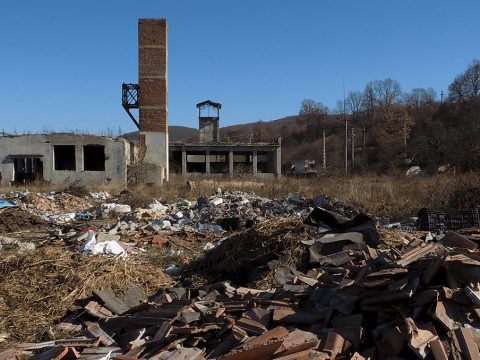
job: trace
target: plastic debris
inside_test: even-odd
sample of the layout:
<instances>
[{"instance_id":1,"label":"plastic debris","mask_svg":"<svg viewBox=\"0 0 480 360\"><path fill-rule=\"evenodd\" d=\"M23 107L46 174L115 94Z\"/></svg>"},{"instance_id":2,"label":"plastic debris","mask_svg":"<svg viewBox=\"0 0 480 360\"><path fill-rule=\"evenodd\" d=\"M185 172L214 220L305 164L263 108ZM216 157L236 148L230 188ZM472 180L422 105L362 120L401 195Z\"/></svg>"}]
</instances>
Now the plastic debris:
<instances>
[{"instance_id":1,"label":"plastic debris","mask_svg":"<svg viewBox=\"0 0 480 360\"><path fill-rule=\"evenodd\" d=\"M0 200L0 208L4 208L17 206L16 205L16 204L12 202L4 200Z\"/></svg>"}]
</instances>

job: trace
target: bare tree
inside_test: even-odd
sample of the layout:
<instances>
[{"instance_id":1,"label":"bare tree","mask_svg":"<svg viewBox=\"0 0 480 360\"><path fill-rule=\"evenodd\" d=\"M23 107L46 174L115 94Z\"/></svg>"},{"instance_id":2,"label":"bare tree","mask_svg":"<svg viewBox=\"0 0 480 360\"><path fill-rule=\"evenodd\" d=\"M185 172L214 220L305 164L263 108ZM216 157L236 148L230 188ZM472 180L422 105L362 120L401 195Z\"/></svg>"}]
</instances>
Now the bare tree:
<instances>
[{"instance_id":1,"label":"bare tree","mask_svg":"<svg viewBox=\"0 0 480 360\"><path fill-rule=\"evenodd\" d=\"M389 78L382 80L375 80L373 83L373 87L376 97L380 105L386 106L391 105L398 102L401 94L401 87L398 81Z\"/></svg>"},{"instance_id":2,"label":"bare tree","mask_svg":"<svg viewBox=\"0 0 480 360\"><path fill-rule=\"evenodd\" d=\"M364 99L362 93L358 91L350 91L347 95L345 99L345 105L348 112L355 118L359 115L359 114L364 108Z\"/></svg>"},{"instance_id":3,"label":"bare tree","mask_svg":"<svg viewBox=\"0 0 480 360\"><path fill-rule=\"evenodd\" d=\"M335 109L333 112L338 115L342 115L347 112L346 106L346 102L342 99L343 100L337 100L336 104L336 108Z\"/></svg>"},{"instance_id":4,"label":"bare tree","mask_svg":"<svg viewBox=\"0 0 480 360\"><path fill-rule=\"evenodd\" d=\"M417 108L421 106L426 104L430 104L434 102L437 96L436 91L431 88L415 88L410 91L412 92L404 94L404 101L406 105Z\"/></svg>"},{"instance_id":5,"label":"bare tree","mask_svg":"<svg viewBox=\"0 0 480 360\"><path fill-rule=\"evenodd\" d=\"M474 60L472 64L469 66L465 72L457 76L454 80L449 86L449 100L455 102L466 102L470 100L474 97L480 96L480 60Z\"/></svg>"},{"instance_id":6,"label":"bare tree","mask_svg":"<svg viewBox=\"0 0 480 360\"><path fill-rule=\"evenodd\" d=\"M374 86L372 81L370 81L365 87L363 94L363 103L364 107L367 112L367 113L371 113L377 105L378 101L374 90Z\"/></svg>"},{"instance_id":7,"label":"bare tree","mask_svg":"<svg viewBox=\"0 0 480 360\"><path fill-rule=\"evenodd\" d=\"M321 121L329 112L328 107L319 102L318 103L311 99L307 99L302 101L298 119L297 120L298 125L304 125L308 127L310 125L315 124Z\"/></svg>"}]
</instances>

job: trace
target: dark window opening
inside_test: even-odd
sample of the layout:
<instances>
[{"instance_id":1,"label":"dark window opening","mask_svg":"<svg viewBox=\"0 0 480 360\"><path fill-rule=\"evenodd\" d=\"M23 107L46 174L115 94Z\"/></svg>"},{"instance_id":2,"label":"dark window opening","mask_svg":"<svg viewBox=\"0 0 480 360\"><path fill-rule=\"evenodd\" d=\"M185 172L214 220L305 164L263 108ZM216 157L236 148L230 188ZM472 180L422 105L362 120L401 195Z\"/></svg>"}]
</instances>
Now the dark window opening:
<instances>
[{"instance_id":1,"label":"dark window opening","mask_svg":"<svg viewBox=\"0 0 480 360\"><path fill-rule=\"evenodd\" d=\"M229 173L229 158L228 160L229 153L227 152L211 152L210 157L210 171L212 174L216 174Z\"/></svg>"},{"instance_id":2,"label":"dark window opening","mask_svg":"<svg viewBox=\"0 0 480 360\"><path fill-rule=\"evenodd\" d=\"M105 153L103 145L84 145L83 148L84 171L105 171Z\"/></svg>"},{"instance_id":3,"label":"dark window opening","mask_svg":"<svg viewBox=\"0 0 480 360\"><path fill-rule=\"evenodd\" d=\"M205 152L187 152L187 159L186 157L187 165L187 172L198 173L205 173L206 171L206 163Z\"/></svg>"},{"instance_id":4,"label":"dark window opening","mask_svg":"<svg viewBox=\"0 0 480 360\"><path fill-rule=\"evenodd\" d=\"M169 155L169 169L170 173L181 174L182 170L182 151L170 151Z\"/></svg>"},{"instance_id":5,"label":"dark window opening","mask_svg":"<svg viewBox=\"0 0 480 360\"><path fill-rule=\"evenodd\" d=\"M22 156L13 158L14 166L14 180L15 184L23 184L30 183L43 180L43 164L39 157L20 157Z\"/></svg>"},{"instance_id":6,"label":"dark window opening","mask_svg":"<svg viewBox=\"0 0 480 360\"><path fill-rule=\"evenodd\" d=\"M75 145L54 145L54 166L55 170L63 170L74 171L76 170L75 151Z\"/></svg>"}]
</instances>

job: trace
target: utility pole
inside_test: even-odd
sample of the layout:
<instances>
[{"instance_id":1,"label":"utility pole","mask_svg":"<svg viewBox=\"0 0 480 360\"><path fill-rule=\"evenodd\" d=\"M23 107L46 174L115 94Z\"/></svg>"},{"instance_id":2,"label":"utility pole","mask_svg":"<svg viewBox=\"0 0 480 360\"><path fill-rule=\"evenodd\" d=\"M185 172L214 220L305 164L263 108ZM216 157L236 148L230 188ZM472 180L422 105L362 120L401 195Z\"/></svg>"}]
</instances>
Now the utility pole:
<instances>
[{"instance_id":1,"label":"utility pole","mask_svg":"<svg viewBox=\"0 0 480 360\"><path fill-rule=\"evenodd\" d=\"M355 130L352 126L351 131L351 159L352 173L354 172L355 166Z\"/></svg>"},{"instance_id":2,"label":"utility pole","mask_svg":"<svg viewBox=\"0 0 480 360\"><path fill-rule=\"evenodd\" d=\"M343 109L345 125L345 174L348 174L348 121L346 116L345 99L345 87L343 83Z\"/></svg>"},{"instance_id":3,"label":"utility pole","mask_svg":"<svg viewBox=\"0 0 480 360\"><path fill-rule=\"evenodd\" d=\"M363 164L362 165L364 171L366 167L366 159L367 161L366 152L366 126L364 126L363 129L363 141L362 156L362 160Z\"/></svg>"},{"instance_id":4,"label":"utility pole","mask_svg":"<svg viewBox=\"0 0 480 360\"><path fill-rule=\"evenodd\" d=\"M323 130L323 161L322 165L323 175L327 174L326 173L326 145L325 138L326 140L325 134L325 130Z\"/></svg>"}]
</instances>

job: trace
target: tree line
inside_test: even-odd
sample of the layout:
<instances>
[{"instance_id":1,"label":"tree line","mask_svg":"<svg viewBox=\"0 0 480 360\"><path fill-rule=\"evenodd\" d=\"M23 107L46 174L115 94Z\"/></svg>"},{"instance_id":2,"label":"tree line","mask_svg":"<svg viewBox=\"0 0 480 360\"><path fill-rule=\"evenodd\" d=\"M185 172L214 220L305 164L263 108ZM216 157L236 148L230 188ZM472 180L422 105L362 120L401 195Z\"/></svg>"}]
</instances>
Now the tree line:
<instances>
[{"instance_id":1,"label":"tree line","mask_svg":"<svg viewBox=\"0 0 480 360\"><path fill-rule=\"evenodd\" d=\"M349 91L344 98L338 101L335 109L330 109L320 102L308 98L301 103L297 121L298 128L292 132L284 128L284 144L289 148L295 149L295 143L317 143L323 132L327 132L328 139L331 143L328 147L332 166L341 167L343 156L339 156L344 146L344 137L340 136L344 130L343 121L347 120L350 127L356 128L358 136L366 134L366 145L364 150L362 139L358 138L356 151L361 157L354 170L366 169L381 172L419 164L426 172L435 172L438 167L446 164L455 165L459 171L475 171L480 169L480 61L474 60L467 68L452 81L448 88L448 95L439 97L433 88L415 88L408 92L403 92L400 83L393 79L374 80L367 83L362 91ZM311 151L305 146L303 156L318 156L318 149ZM301 153L292 156L298 157Z\"/></svg>"}]
</instances>

